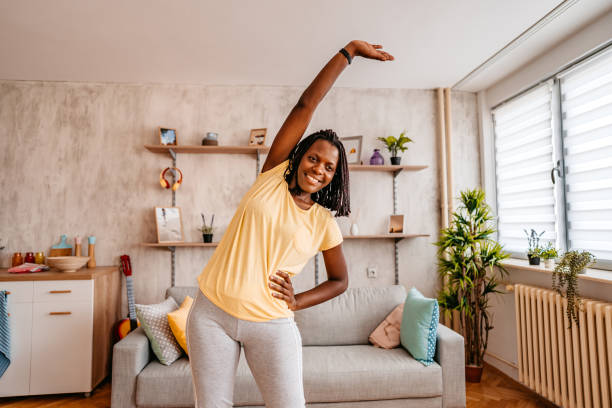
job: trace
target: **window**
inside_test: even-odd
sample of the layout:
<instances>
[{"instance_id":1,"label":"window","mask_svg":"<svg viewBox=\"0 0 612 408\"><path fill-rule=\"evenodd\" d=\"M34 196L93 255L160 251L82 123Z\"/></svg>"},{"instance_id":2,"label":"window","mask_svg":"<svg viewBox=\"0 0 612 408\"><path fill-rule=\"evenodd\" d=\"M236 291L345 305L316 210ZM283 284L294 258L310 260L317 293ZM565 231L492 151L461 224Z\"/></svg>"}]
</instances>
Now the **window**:
<instances>
[{"instance_id":1,"label":"window","mask_svg":"<svg viewBox=\"0 0 612 408\"><path fill-rule=\"evenodd\" d=\"M497 193L498 239L512 255L524 256L527 248L526 230L545 231L541 243L552 242L562 250L587 249L598 258L597 267L612 268L612 47L602 52L501 105L492 111L495 134L496 187Z\"/></svg>"}]
</instances>

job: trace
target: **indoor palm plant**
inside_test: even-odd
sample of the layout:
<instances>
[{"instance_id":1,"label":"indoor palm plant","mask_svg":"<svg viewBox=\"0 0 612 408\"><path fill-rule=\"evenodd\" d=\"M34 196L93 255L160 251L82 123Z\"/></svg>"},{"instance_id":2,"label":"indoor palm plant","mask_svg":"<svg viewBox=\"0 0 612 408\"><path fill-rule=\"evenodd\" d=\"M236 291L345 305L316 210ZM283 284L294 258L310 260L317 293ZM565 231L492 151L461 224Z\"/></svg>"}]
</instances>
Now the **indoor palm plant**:
<instances>
[{"instance_id":1,"label":"indoor palm plant","mask_svg":"<svg viewBox=\"0 0 612 408\"><path fill-rule=\"evenodd\" d=\"M489 295L493 293L502 293L497 290L499 279L507 273L501 262L508 257L500 244L490 238L495 231L489 222L492 218L482 190L475 189L461 192L461 205L453 215L450 227L441 230L440 237L436 244L438 248L438 270L443 283L437 299L448 315L454 310L459 312L461 332L465 339L466 378L470 381L479 382L482 373L483 357L487 347L489 330L493 328L489 311Z\"/></svg>"},{"instance_id":2,"label":"indoor palm plant","mask_svg":"<svg viewBox=\"0 0 612 408\"><path fill-rule=\"evenodd\" d=\"M404 152L408 148L403 144L408 143L413 141L410 138L405 136L406 131L405 130L401 133L399 138L395 138L394 136L383 137L379 137L376 139L383 141L391 154L391 163L395 165L399 165L401 161L401 157L398 156L398 151Z\"/></svg>"},{"instance_id":3,"label":"indoor palm plant","mask_svg":"<svg viewBox=\"0 0 612 408\"><path fill-rule=\"evenodd\" d=\"M585 272L585 268L594 262L596 257L587 251L577 251L573 250L565 253L553 271L552 280L553 289L562 296L567 299L567 306L566 313L569 323L571 329L573 319L579 326L578 313L581 301L578 291L578 284L577 275ZM564 286L566 289L564 294L563 292Z\"/></svg>"}]
</instances>

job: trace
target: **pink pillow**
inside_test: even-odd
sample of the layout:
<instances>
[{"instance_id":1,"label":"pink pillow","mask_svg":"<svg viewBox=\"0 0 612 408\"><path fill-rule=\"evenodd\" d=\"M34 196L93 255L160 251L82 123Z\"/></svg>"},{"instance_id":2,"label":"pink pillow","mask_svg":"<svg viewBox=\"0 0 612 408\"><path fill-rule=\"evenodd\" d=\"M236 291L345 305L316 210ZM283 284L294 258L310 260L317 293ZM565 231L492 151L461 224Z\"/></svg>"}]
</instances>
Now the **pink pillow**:
<instances>
[{"instance_id":1,"label":"pink pillow","mask_svg":"<svg viewBox=\"0 0 612 408\"><path fill-rule=\"evenodd\" d=\"M387 349L391 349L400 346L400 330L403 312L404 304L400 304L387 316L369 336L369 340L374 346Z\"/></svg>"}]
</instances>

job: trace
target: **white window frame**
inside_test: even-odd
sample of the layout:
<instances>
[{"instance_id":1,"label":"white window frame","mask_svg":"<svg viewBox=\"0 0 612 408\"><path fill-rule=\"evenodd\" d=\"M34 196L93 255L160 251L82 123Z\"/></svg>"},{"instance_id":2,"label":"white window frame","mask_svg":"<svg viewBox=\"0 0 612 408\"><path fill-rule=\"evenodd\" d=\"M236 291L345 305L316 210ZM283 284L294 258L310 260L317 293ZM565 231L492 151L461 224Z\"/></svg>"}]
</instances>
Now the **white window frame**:
<instances>
[{"instance_id":1,"label":"white window frame","mask_svg":"<svg viewBox=\"0 0 612 408\"><path fill-rule=\"evenodd\" d=\"M493 110L498 107L526 93L545 82L553 80L551 107L552 111L553 129L552 141L553 145L553 157L556 163L558 161L560 169L565 169L563 149L563 130L561 96L561 77L571 71L596 58L612 48L611 41L580 59L559 70L552 75L527 88L489 109L486 120L482 122L481 134L486 127L489 138L485 133L481 137L481 157L483 157L483 181L492 210L496 221L498 212L495 146L495 131L493 117ZM556 247L563 252L567 250L568 241L567 218L565 190L565 179L561 180L557 177L558 181L555 185L554 192L557 212L556 216L557 240ZM612 271L612 260L602 260L598 259L592 267ZM485 115L487 111L484 107L484 92L480 92L479 97L479 111ZM509 252L513 258L527 259L526 253Z\"/></svg>"}]
</instances>

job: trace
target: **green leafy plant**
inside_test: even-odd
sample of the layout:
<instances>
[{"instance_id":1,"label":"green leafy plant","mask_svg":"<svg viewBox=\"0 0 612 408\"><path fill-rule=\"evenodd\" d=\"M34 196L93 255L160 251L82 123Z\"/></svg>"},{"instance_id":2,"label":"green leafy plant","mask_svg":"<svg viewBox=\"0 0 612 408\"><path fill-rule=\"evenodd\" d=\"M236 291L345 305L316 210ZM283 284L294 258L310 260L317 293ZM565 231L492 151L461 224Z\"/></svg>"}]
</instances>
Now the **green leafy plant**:
<instances>
[{"instance_id":1,"label":"green leafy plant","mask_svg":"<svg viewBox=\"0 0 612 408\"><path fill-rule=\"evenodd\" d=\"M203 226L198 229L204 234L212 234L214 230L213 224L214 222L214 215L213 213L212 218L210 226L207 226L205 218L205 216L202 212L201 215L203 223Z\"/></svg>"},{"instance_id":2,"label":"green leafy plant","mask_svg":"<svg viewBox=\"0 0 612 408\"><path fill-rule=\"evenodd\" d=\"M581 304L581 299L578 290L578 284L577 275L583 273L585 268L595 261L596 257L588 251L574 251L566 252L554 269L552 276L552 286L555 291L567 299L567 305L566 314L569 321L569 327L571 328L573 319L578 327L579 324L578 315L577 313ZM562 292L565 286L565 293Z\"/></svg>"},{"instance_id":3,"label":"green leafy plant","mask_svg":"<svg viewBox=\"0 0 612 408\"><path fill-rule=\"evenodd\" d=\"M405 130L401 133L399 138L395 138L394 136L383 137L379 137L376 139L383 141L386 145L387 148L393 157L397 157L398 150L404 152L408 148L403 144L413 142L409 137L404 136L406 132Z\"/></svg>"},{"instance_id":4,"label":"green leafy plant","mask_svg":"<svg viewBox=\"0 0 612 408\"><path fill-rule=\"evenodd\" d=\"M536 257L540 256L542 252L542 248L539 243L540 241L540 237L544 234L545 230L538 234L533 228L528 232L524 229L525 234L527 235L528 241L528 248L527 253L528 257Z\"/></svg>"},{"instance_id":5,"label":"green leafy plant","mask_svg":"<svg viewBox=\"0 0 612 408\"><path fill-rule=\"evenodd\" d=\"M466 365L482 366L484 354L487 348L489 331L493 328L489 311L489 295L493 293L504 293L497 290L501 278L508 272L502 267L502 261L509 257L500 244L490 238L496 230L489 224L492 219L483 190L476 189L462 192L460 197L461 205L454 214L450 227L441 230L440 237L436 244L438 248L438 272L444 284L438 295L438 302L448 316L453 309L459 312L461 329L465 339L465 357Z\"/></svg>"},{"instance_id":6,"label":"green leafy plant","mask_svg":"<svg viewBox=\"0 0 612 408\"><path fill-rule=\"evenodd\" d=\"M542 248L540 255L543 259L554 259L558 257L559 255L558 250L554 247L552 242L549 242L546 247Z\"/></svg>"}]
</instances>

